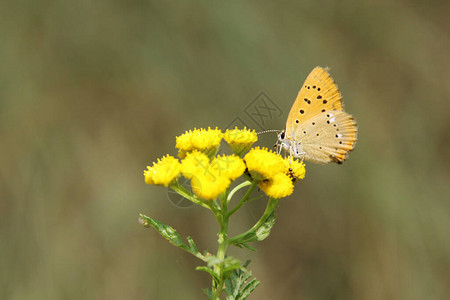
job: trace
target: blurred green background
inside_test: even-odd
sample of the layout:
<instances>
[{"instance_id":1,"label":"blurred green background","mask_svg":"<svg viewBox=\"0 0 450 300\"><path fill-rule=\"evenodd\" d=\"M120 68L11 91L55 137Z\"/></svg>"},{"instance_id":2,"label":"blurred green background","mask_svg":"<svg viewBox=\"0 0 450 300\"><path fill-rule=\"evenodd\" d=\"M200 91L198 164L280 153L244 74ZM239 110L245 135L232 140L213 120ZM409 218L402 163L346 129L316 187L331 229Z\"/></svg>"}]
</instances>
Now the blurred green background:
<instances>
[{"instance_id":1,"label":"blurred green background","mask_svg":"<svg viewBox=\"0 0 450 300\"><path fill-rule=\"evenodd\" d=\"M300 86L314 66L328 66L343 93L347 111L355 116L359 125L359 140L349 160L340 166L307 164L307 177L297 185L294 194L281 202L276 226L267 240L256 245L257 253L240 250L230 252L243 260L250 258L253 274L262 282L251 299L448 299L450 295L450 18L450 2L432 1L226 1L45 1L0 1L0 198L0 299L205 299L201 289L210 286L208 275L194 269L201 262L169 244L152 229L145 229L136 222L140 211L175 227L184 235L191 235L201 248L215 250L217 226L212 215L199 207L179 208L169 201L165 188L145 185L142 170L165 153L176 155L175 136L195 127L218 126L225 129L236 117L252 128L260 129L244 111L263 90L281 110L281 114L267 119L264 128L281 130ZM249 204L236 218L232 231L237 232L251 226L261 215L265 202ZM267 133L258 144L272 147L276 135Z\"/></svg>"}]
</instances>

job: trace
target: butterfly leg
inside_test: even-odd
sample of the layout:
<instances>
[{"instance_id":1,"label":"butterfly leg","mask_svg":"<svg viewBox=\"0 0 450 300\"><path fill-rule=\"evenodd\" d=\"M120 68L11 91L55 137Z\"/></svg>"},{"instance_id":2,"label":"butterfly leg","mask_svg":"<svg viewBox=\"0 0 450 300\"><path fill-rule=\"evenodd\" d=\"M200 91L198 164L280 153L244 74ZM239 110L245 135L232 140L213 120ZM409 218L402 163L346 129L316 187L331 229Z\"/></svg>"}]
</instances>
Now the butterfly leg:
<instances>
[{"instance_id":1,"label":"butterfly leg","mask_svg":"<svg viewBox=\"0 0 450 300\"><path fill-rule=\"evenodd\" d=\"M276 152L279 156L281 152L281 147L279 142L278 142L273 146L276 147Z\"/></svg>"},{"instance_id":2,"label":"butterfly leg","mask_svg":"<svg viewBox=\"0 0 450 300\"><path fill-rule=\"evenodd\" d=\"M303 162L303 160L305 156L306 152L303 151L300 143L296 144L291 144L289 151L290 151L291 159L292 161L292 156L294 156L296 158L301 158Z\"/></svg>"},{"instance_id":3,"label":"butterfly leg","mask_svg":"<svg viewBox=\"0 0 450 300\"><path fill-rule=\"evenodd\" d=\"M291 143L289 151L290 157L290 165L292 164L293 156L293 152L294 154L296 150L294 146L295 145Z\"/></svg>"}]
</instances>

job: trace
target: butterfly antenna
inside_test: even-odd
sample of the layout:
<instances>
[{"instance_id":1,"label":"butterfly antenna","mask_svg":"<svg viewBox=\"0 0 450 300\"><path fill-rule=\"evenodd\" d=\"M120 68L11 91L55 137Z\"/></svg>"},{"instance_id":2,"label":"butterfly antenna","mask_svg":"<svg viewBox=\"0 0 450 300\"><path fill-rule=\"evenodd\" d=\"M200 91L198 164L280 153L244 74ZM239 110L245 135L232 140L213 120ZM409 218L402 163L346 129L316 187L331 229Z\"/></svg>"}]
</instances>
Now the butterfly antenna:
<instances>
[{"instance_id":1,"label":"butterfly antenna","mask_svg":"<svg viewBox=\"0 0 450 300\"><path fill-rule=\"evenodd\" d=\"M264 130L266 131L258 132L257 135L258 135L270 132L279 132L282 130Z\"/></svg>"}]
</instances>

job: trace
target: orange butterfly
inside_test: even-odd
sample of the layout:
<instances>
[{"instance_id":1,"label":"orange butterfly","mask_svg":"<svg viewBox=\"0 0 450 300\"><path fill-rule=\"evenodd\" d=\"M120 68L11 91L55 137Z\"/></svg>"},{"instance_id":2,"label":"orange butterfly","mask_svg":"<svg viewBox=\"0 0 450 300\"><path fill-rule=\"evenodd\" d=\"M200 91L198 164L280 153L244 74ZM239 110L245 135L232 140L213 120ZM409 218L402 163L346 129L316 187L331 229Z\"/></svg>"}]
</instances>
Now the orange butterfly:
<instances>
[{"instance_id":1,"label":"orange butterfly","mask_svg":"<svg viewBox=\"0 0 450 300\"><path fill-rule=\"evenodd\" d=\"M344 111L343 101L339 90L336 84L328 72L328 68L317 67L312 70L301 88L289 114L286 124L285 130L278 135L278 146L287 150L291 156L301 158L311 162L324 164L331 162L342 163L347 157L350 151L354 149L357 138L357 125L354 118L349 114Z\"/></svg>"}]
</instances>

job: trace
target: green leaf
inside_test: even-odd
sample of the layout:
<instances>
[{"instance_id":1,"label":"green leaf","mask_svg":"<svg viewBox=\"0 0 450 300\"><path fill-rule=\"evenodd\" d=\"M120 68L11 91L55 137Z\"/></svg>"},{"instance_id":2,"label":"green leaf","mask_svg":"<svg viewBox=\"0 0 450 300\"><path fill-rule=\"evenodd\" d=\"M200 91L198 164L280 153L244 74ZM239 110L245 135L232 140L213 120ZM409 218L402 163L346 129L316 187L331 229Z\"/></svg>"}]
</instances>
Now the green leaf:
<instances>
[{"instance_id":1,"label":"green leaf","mask_svg":"<svg viewBox=\"0 0 450 300\"><path fill-rule=\"evenodd\" d=\"M224 278L227 278L234 270L242 268L241 262L237 259L230 256L227 257L223 259L219 259L219 258L213 255L207 255L209 256L205 257L205 262L207 262L208 266L208 267L213 268L217 265L220 265L224 275Z\"/></svg>"},{"instance_id":2,"label":"green leaf","mask_svg":"<svg viewBox=\"0 0 450 300\"><path fill-rule=\"evenodd\" d=\"M240 269L242 267L241 262L237 259L230 256L228 257L226 257L223 261L223 268L224 272L232 271L236 269Z\"/></svg>"},{"instance_id":3,"label":"green leaf","mask_svg":"<svg viewBox=\"0 0 450 300\"><path fill-rule=\"evenodd\" d=\"M179 234L175 229L168 225L166 225L154 219L143 214L140 214L140 223L147 227L152 227L159 232L161 236L162 236L166 239L172 244L188 252L202 260L205 261L205 257L199 252L192 238L188 236L187 238L188 244L184 244L183 240Z\"/></svg>"},{"instance_id":4,"label":"green leaf","mask_svg":"<svg viewBox=\"0 0 450 300\"><path fill-rule=\"evenodd\" d=\"M270 234L270 232L275 223L276 218L276 214L274 213L273 212L269 218L268 218L266 222L265 221L261 227L257 229L256 234L257 241L261 241L267 238Z\"/></svg>"},{"instance_id":5,"label":"green leaf","mask_svg":"<svg viewBox=\"0 0 450 300\"><path fill-rule=\"evenodd\" d=\"M212 266L217 265L221 263L223 261L221 260L215 256L213 255L209 255L207 256L206 256L204 260L208 265L210 267L214 267Z\"/></svg>"},{"instance_id":6,"label":"green leaf","mask_svg":"<svg viewBox=\"0 0 450 300\"><path fill-rule=\"evenodd\" d=\"M237 236L229 240L230 244L240 247L244 247L253 251L257 250L246 244L252 242L261 241L267 238L270 234L270 232L275 223L276 215L273 211L260 225L251 229L245 233Z\"/></svg>"},{"instance_id":7,"label":"green leaf","mask_svg":"<svg viewBox=\"0 0 450 300\"><path fill-rule=\"evenodd\" d=\"M188 242L190 249L191 249L196 252L199 253L198 249L193 240L190 236L187 236L186 238Z\"/></svg>"},{"instance_id":8,"label":"green leaf","mask_svg":"<svg viewBox=\"0 0 450 300\"><path fill-rule=\"evenodd\" d=\"M250 264L251 260L247 260L243 265L244 268L248 268L246 267Z\"/></svg>"},{"instance_id":9,"label":"green leaf","mask_svg":"<svg viewBox=\"0 0 450 300\"><path fill-rule=\"evenodd\" d=\"M245 300L255 289L260 283L259 281L254 278L243 287L241 294L239 299Z\"/></svg>"},{"instance_id":10,"label":"green leaf","mask_svg":"<svg viewBox=\"0 0 450 300\"><path fill-rule=\"evenodd\" d=\"M252 251L256 252L257 250L254 248L245 243L244 243L239 246L244 247Z\"/></svg>"},{"instance_id":11,"label":"green leaf","mask_svg":"<svg viewBox=\"0 0 450 300\"><path fill-rule=\"evenodd\" d=\"M260 283L257 279L251 279L252 275L250 271L246 269L246 268L251 261L247 261L240 269L235 269L229 278L225 282L225 291L227 295L227 300L246 299L254 290Z\"/></svg>"},{"instance_id":12,"label":"green leaf","mask_svg":"<svg viewBox=\"0 0 450 300\"><path fill-rule=\"evenodd\" d=\"M208 297L208 299L212 300L213 298L213 297L212 293L210 289L203 289L203 291Z\"/></svg>"},{"instance_id":13,"label":"green leaf","mask_svg":"<svg viewBox=\"0 0 450 300\"><path fill-rule=\"evenodd\" d=\"M210 274L216 282L220 281L218 276L211 268L204 266L199 266L195 268L197 269L196 270L200 271L204 271Z\"/></svg>"},{"instance_id":14,"label":"green leaf","mask_svg":"<svg viewBox=\"0 0 450 300\"><path fill-rule=\"evenodd\" d=\"M235 291L235 287L234 283L236 279L232 277L235 277L234 272L230 277L225 280L225 291L227 295L233 295L234 291Z\"/></svg>"}]
</instances>

